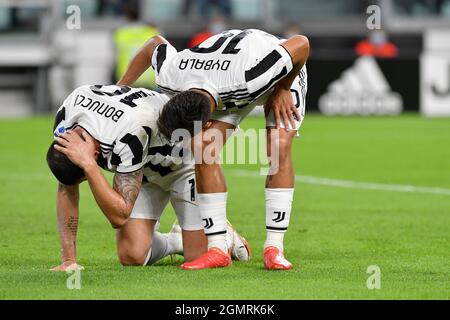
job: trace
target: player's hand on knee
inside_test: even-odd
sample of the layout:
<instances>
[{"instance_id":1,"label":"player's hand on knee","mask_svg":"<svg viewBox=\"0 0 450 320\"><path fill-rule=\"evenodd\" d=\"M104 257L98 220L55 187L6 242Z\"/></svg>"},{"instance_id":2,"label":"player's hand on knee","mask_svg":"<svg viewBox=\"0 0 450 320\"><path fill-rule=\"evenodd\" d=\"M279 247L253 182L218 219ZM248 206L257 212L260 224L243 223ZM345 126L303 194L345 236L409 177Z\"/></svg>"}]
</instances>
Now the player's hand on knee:
<instances>
[{"instance_id":1,"label":"player's hand on knee","mask_svg":"<svg viewBox=\"0 0 450 320\"><path fill-rule=\"evenodd\" d=\"M285 89L277 88L269 97L265 105L265 112L267 116L271 109L273 110L276 124L276 128L279 129L282 120L286 131L289 127L294 128L297 126L295 124L294 113L298 120L301 118L299 113L297 109L294 104L291 91Z\"/></svg>"},{"instance_id":2,"label":"player's hand on knee","mask_svg":"<svg viewBox=\"0 0 450 320\"><path fill-rule=\"evenodd\" d=\"M95 144L95 140L91 136L85 132L83 132L81 137L77 132L71 131L56 138L55 149L63 153L69 158L71 162L83 169L90 165L96 165L96 159L98 152Z\"/></svg>"}]
</instances>

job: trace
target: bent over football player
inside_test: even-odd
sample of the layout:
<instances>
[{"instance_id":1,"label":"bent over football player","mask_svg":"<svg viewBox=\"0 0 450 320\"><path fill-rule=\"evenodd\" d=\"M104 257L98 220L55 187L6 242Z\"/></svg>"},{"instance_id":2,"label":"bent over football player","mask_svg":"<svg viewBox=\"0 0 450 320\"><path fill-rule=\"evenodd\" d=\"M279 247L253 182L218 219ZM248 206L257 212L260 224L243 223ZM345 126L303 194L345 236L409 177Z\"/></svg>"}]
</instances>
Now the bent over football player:
<instances>
[{"instance_id":1,"label":"bent over football player","mask_svg":"<svg viewBox=\"0 0 450 320\"><path fill-rule=\"evenodd\" d=\"M194 167L192 163L176 161L172 155L173 144L169 145L167 140L157 132L156 121L163 105L169 100L166 95L143 89L134 89L124 86L86 86L75 89L64 102L58 111L55 119L54 134L55 141L51 145L47 154L48 165L59 182L57 194L57 212L62 254L62 264L52 269L59 271L78 268L76 257L76 238L78 223L79 184L86 179L98 205L113 227L117 229L117 247L119 260L124 265L150 265L169 254L184 253L185 261L192 261L207 251L207 243L196 199ZM155 231L155 226L170 199L179 222L167 235ZM248 260L249 254L247 243L228 225L228 241L240 260ZM113 186L110 186L99 167L115 172Z\"/></svg>"},{"instance_id":2,"label":"bent over football player","mask_svg":"<svg viewBox=\"0 0 450 320\"><path fill-rule=\"evenodd\" d=\"M283 240L289 224L294 190L294 173L291 150L292 142L303 120L307 85L307 76L305 64L309 54L309 43L306 37L298 35L284 41L259 29L225 31L206 40L198 46L178 52L160 35L150 39L131 61L127 71L118 83L130 85L151 65L156 71L156 82L161 90L172 96L162 112L158 121L159 130L169 138L176 129L193 127L193 120L205 122L209 120L213 123L203 130L203 134L194 138L194 150L204 150L211 142L204 138L209 130L219 130L226 142L226 130L236 128L241 121L256 105L264 105L266 114L268 156L273 165L272 150L278 150L278 170L267 176L265 187L266 201L266 226L267 236L264 246L264 264L267 269L287 270L293 266L284 256ZM208 252L194 261L185 263L181 266L186 269L197 269L229 266L231 261L227 253L226 234L226 212L227 190L223 173L218 161L212 164L196 160L196 173L199 204L202 218L213 222L212 227L204 230L208 237Z\"/></svg>"}]
</instances>

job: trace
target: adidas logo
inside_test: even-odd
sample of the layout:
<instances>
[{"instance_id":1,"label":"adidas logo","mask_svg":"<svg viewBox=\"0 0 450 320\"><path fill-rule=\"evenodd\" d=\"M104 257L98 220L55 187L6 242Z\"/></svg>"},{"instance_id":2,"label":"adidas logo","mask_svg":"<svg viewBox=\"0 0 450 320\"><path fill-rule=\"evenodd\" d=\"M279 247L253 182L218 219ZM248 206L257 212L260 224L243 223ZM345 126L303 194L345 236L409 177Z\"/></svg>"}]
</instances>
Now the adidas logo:
<instances>
[{"instance_id":1,"label":"adidas logo","mask_svg":"<svg viewBox=\"0 0 450 320\"><path fill-rule=\"evenodd\" d=\"M353 66L342 73L341 77L330 84L326 93L321 96L318 103L319 109L323 114L330 115L349 115L353 114L366 115L393 115L401 113L403 109L403 101L401 96L397 93L393 92L375 59L371 57L360 57L355 62Z\"/></svg>"}]
</instances>

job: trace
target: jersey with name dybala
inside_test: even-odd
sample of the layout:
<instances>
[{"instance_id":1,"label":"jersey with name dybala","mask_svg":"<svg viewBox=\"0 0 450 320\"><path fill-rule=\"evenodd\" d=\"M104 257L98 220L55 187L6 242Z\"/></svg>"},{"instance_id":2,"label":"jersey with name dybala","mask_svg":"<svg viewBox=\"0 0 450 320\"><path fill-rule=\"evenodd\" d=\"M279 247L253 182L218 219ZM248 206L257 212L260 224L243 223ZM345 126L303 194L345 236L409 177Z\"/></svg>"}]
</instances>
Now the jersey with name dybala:
<instances>
[{"instance_id":1,"label":"jersey with name dybala","mask_svg":"<svg viewBox=\"0 0 450 320\"><path fill-rule=\"evenodd\" d=\"M156 129L156 123L160 110L168 100L167 96L146 89L112 85L107 86L97 85L87 85L75 89L64 102L58 111L55 121L54 133L55 137L78 126L82 127L95 139L101 144L101 157L104 169L115 172L128 173L141 169L147 162L149 145L152 141L161 141Z\"/></svg>"},{"instance_id":2,"label":"jersey with name dybala","mask_svg":"<svg viewBox=\"0 0 450 320\"><path fill-rule=\"evenodd\" d=\"M285 48L281 44L284 40L260 30L250 29L246 30L229 30L209 38L196 47L177 52L175 48L168 44L160 44L153 53L152 60L152 65L156 72L156 83L162 91L171 95L194 88L202 89L210 93L216 101L217 108L221 110L245 107L254 102L273 89L276 83L289 73L293 68L292 58Z\"/></svg>"}]
</instances>

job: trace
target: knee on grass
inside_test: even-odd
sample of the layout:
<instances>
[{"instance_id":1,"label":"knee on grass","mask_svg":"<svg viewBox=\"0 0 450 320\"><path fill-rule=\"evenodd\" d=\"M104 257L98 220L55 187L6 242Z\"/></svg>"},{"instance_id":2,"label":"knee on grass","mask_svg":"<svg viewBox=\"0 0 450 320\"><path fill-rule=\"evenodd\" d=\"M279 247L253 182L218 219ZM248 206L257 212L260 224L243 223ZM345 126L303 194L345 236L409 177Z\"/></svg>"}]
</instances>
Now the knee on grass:
<instances>
[{"instance_id":1,"label":"knee on grass","mask_svg":"<svg viewBox=\"0 0 450 320\"><path fill-rule=\"evenodd\" d=\"M120 263L124 266L142 266L144 263L148 252L134 248L131 246L123 245L118 247L118 256Z\"/></svg>"}]
</instances>

